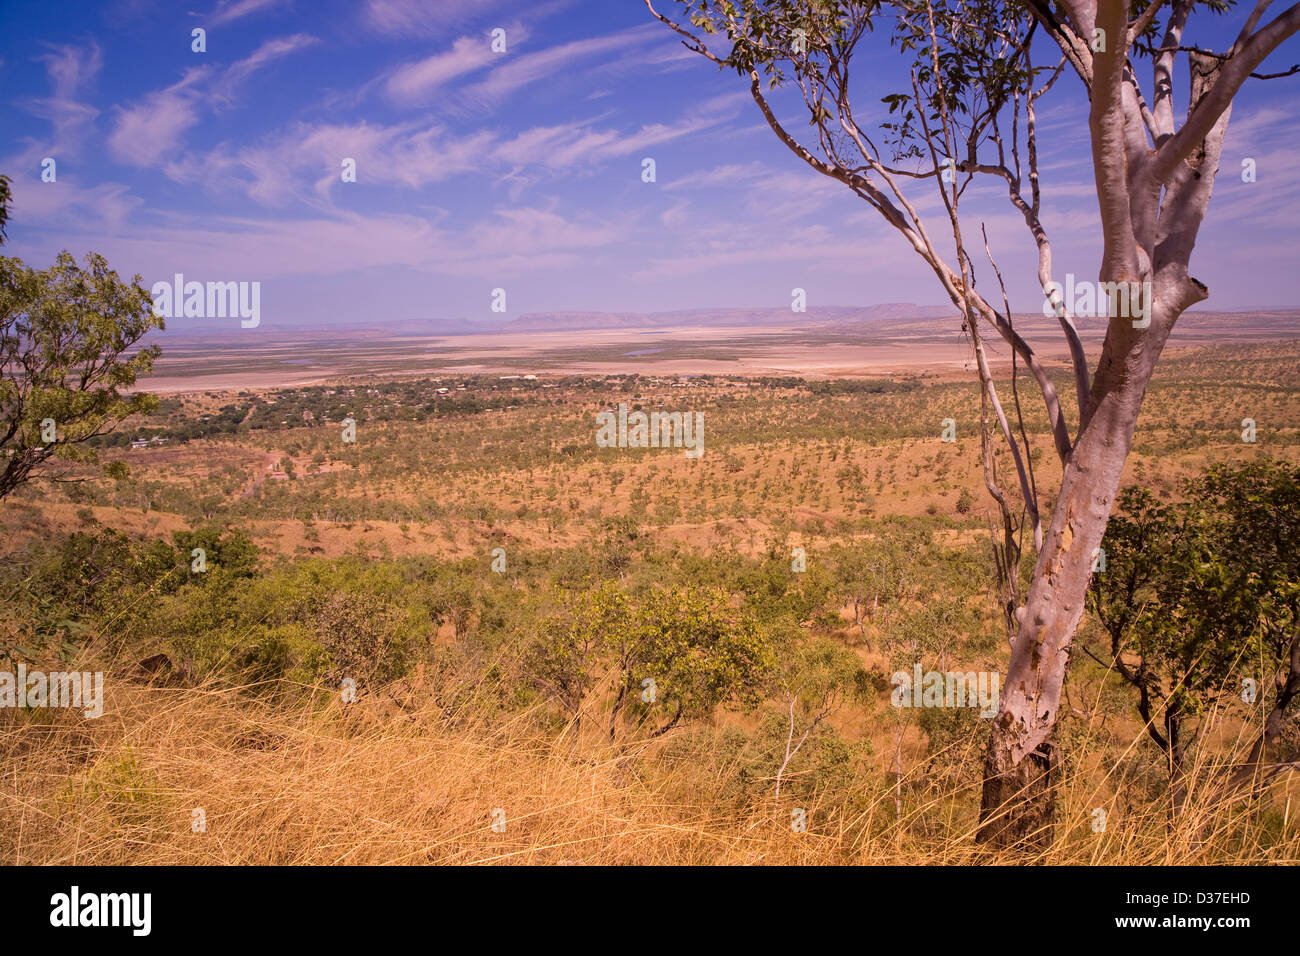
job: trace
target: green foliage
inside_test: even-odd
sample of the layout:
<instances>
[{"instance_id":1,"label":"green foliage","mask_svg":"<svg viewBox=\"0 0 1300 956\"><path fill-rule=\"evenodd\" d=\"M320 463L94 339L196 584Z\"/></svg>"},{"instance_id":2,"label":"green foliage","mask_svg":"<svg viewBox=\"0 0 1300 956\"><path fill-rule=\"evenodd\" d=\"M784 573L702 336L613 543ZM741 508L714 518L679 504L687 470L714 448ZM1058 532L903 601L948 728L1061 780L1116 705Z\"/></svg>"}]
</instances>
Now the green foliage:
<instances>
[{"instance_id":1,"label":"green foliage","mask_svg":"<svg viewBox=\"0 0 1300 956\"><path fill-rule=\"evenodd\" d=\"M100 255L88 254L83 268L65 251L48 270L33 270L16 258L0 257L0 447L7 456L0 477L0 499L29 478L34 469L53 457L74 461L96 461L94 449L86 442L110 430L128 416L147 413L156 408L156 398L143 393L125 394L141 374L148 374L160 350L152 345L126 355L150 330L164 326L137 275L131 284L123 283ZM42 422L54 424L55 440L43 434Z\"/></svg>"},{"instance_id":2,"label":"green foliage","mask_svg":"<svg viewBox=\"0 0 1300 956\"><path fill-rule=\"evenodd\" d=\"M981 753L979 748L970 746L973 741L982 741L987 733L987 723L976 708L968 707L923 707L913 711L916 723L926 735L928 756L943 778L968 784L976 782L979 778Z\"/></svg>"},{"instance_id":3,"label":"green foliage","mask_svg":"<svg viewBox=\"0 0 1300 956\"><path fill-rule=\"evenodd\" d=\"M605 677L613 684L611 735L616 733L619 717L626 715L637 727L655 722L659 733L685 719L705 718L724 705L753 705L775 662L774 651L749 612L735 609L729 594L719 589L653 590L634 602L611 582L580 596L543 626L524 655L526 676L542 683L569 714L577 715L592 689Z\"/></svg>"},{"instance_id":4,"label":"green foliage","mask_svg":"<svg viewBox=\"0 0 1300 956\"><path fill-rule=\"evenodd\" d=\"M905 593L913 573L911 560L922 545L918 539L901 541L891 537L880 540L868 541L850 548L838 547L832 551L830 558L836 569L836 584L852 598L871 604L886 604L896 600Z\"/></svg>"},{"instance_id":5,"label":"green foliage","mask_svg":"<svg viewBox=\"0 0 1300 956\"><path fill-rule=\"evenodd\" d=\"M844 0L679 0L690 23L707 38L722 35L733 45L720 62L747 78L752 72L766 79L769 88L798 84L812 125L820 128L822 145L833 154L828 141L861 123L854 115L847 79L858 44L882 22L892 25L891 43L912 59L897 73L897 87L880 98L889 108L880 127L897 160L916 158L926 162L949 151L939 133L945 116L952 120L960 137L958 163L974 157L995 130L995 119L1014 96L1027 90L1044 67L1032 68L1028 55L1034 20L1022 6L994 1L898 0L889 4Z\"/></svg>"},{"instance_id":6,"label":"green foliage","mask_svg":"<svg viewBox=\"0 0 1300 956\"><path fill-rule=\"evenodd\" d=\"M774 664L774 650L760 633L750 614L732 609L729 595L717 588L706 591L654 592L639 609L630 632L607 634L607 643L617 656L625 693L640 689L647 678L656 682L657 701L645 703L637 693L630 710L647 719L656 707L690 718L708 717L716 707L726 704L757 703L760 686Z\"/></svg>"},{"instance_id":7,"label":"green foliage","mask_svg":"<svg viewBox=\"0 0 1300 956\"><path fill-rule=\"evenodd\" d=\"M179 562L189 571L195 549L203 549L207 570L201 574L195 573L195 581L202 584L216 580L243 579L252 578L258 573L259 553L256 546L246 532L239 530L224 530L210 523L193 530L174 532L172 538Z\"/></svg>"},{"instance_id":8,"label":"green foliage","mask_svg":"<svg viewBox=\"0 0 1300 956\"><path fill-rule=\"evenodd\" d=\"M630 613L627 599L615 585L608 582L594 590L582 593L562 616L551 617L542 623L537 637L524 654L524 671L546 689L570 716L577 716L599 673L611 636L618 635L625 629Z\"/></svg>"},{"instance_id":9,"label":"green foliage","mask_svg":"<svg viewBox=\"0 0 1300 956\"><path fill-rule=\"evenodd\" d=\"M910 609L896 619L884 643L891 668L898 670L910 670L917 662L927 667L940 663L946 663L959 649L968 651L973 648L969 639L982 630L977 617L960 598L936 596L918 608Z\"/></svg>"},{"instance_id":10,"label":"green foliage","mask_svg":"<svg viewBox=\"0 0 1300 956\"><path fill-rule=\"evenodd\" d=\"M1106 570L1093 575L1089 605L1107 633L1115 669L1138 693L1138 710L1147 721L1163 718L1164 734L1152 726L1148 732L1177 766L1184 754L1183 725L1223 693L1239 693L1243 676L1253 677L1264 691L1273 676L1286 667L1289 645L1300 620L1300 553L1293 544L1300 527L1300 470L1289 464L1266 460L1237 468L1218 466L1186 484L1181 501L1164 504L1147 489L1135 486L1123 490L1105 536Z\"/></svg>"},{"instance_id":11,"label":"green foliage","mask_svg":"<svg viewBox=\"0 0 1300 956\"><path fill-rule=\"evenodd\" d=\"M395 567L345 560L337 563L309 561L254 577L241 577L217 567L207 573L221 579L193 580L158 604L151 620L152 632L195 674L230 672L248 680L278 680L334 684L350 676L361 688L390 681L407 671L410 647L430 629L428 615L410 599L409 587Z\"/></svg>"},{"instance_id":12,"label":"green foliage","mask_svg":"<svg viewBox=\"0 0 1300 956\"><path fill-rule=\"evenodd\" d=\"M871 699L877 689L871 675L862 666L859 658L840 642L827 637L815 635L803 640L789 642L782 656L780 683L798 703L798 707L803 713L812 714L850 702L863 702Z\"/></svg>"},{"instance_id":13,"label":"green foliage","mask_svg":"<svg viewBox=\"0 0 1300 956\"><path fill-rule=\"evenodd\" d=\"M11 179L6 175L0 174L0 246L7 240L6 228L9 216L9 204L11 200Z\"/></svg>"},{"instance_id":14,"label":"green foliage","mask_svg":"<svg viewBox=\"0 0 1300 956\"><path fill-rule=\"evenodd\" d=\"M773 744L773 766L784 780L797 781L786 793L811 793L821 785L835 785L830 778L848 770L855 755L835 731L830 720L842 707L869 708L883 682L883 675L865 670L857 656L840 642L824 636L814 635L805 638L796 634L784 645L778 672L776 698L778 705L765 721L764 731Z\"/></svg>"},{"instance_id":15,"label":"green foliage","mask_svg":"<svg viewBox=\"0 0 1300 956\"><path fill-rule=\"evenodd\" d=\"M171 549L161 542L141 545L117 530L97 528L91 531L72 533L36 563L25 583L28 592L62 608L67 614L80 616L107 609L121 602L124 596L157 585L160 592L175 590L181 582L180 565Z\"/></svg>"}]
</instances>

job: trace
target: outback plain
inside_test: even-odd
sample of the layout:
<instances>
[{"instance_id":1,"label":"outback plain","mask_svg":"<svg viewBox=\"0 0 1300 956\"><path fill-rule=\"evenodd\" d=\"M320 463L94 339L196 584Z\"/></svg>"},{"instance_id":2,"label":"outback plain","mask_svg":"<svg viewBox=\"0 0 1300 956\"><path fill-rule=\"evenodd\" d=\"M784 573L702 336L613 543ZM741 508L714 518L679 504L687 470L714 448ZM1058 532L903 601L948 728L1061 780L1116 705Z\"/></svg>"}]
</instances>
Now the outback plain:
<instances>
[{"instance_id":1,"label":"outback plain","mask_svg":"<svg viewBox=\"0 0 1300 956\"><path fill-rule=\"evenodd\" d=\"M414 330L263 335L256 349L228 347L197 333L170 335L154 374L138 383L162 401L100 440L99 463L124 462L129 476L68 464L55 481L25 486L0 504L8 639L46 658L101 662L108 674L106 716L90 723L56 710L5 714L0 749L13 772L0 784L4 863L837 863L974 861L985 716L978 708L912 709L894 701L899 669L1005 673L1008 646L989 558L998 529L981 463L979 391L958 317L900 315L814 324L559 328L430 335ZM1262 798L1245 802L1205 798L1258 731L1262 713L1239 693L1242 655L1212 672L1163 673L1148 643L1119 654L1121 664L1149 666L1167 706L1142 716L1135 689L1113 662L1106 622L1116 596L1099 592L1071 664L1063 734L1072 743L1061 792L1059 836L1036 860L1081 863L1295 862L1300 855L1293 774L1275 778ZM1294 469L1300 461L1300 312L1188 313L1149 391L1122 482L1170 508L1197 499L1206 469ZM601 448L595 439L597 414L622 404L633 410L703 413L702 455L675 448ZM1046 488L1061 475L1037 392L1021 397L1033 465ZM1190 813L1169 813L1170 756L1149 733L1175 708L1189 742L1178 769ZM998 387L1011 396L1026 373L991 346ZM1017 326L1050 342L1049 320L1025 315ZM1043 353L1068 397L1065 354ZM1121 547L1099 576L1128 573Z\"/></svg>"}]
</instances>

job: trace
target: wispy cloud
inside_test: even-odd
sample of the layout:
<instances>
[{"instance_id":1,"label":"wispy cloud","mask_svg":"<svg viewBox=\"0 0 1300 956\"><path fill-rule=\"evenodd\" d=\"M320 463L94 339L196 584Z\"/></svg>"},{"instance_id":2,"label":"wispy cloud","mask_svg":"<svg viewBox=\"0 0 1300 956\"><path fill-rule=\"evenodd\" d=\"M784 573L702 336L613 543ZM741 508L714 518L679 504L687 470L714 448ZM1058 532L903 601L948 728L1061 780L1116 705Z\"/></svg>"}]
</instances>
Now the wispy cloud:
<instances>
[{"instance_id":1,"label":"wispy cloud","mask_svg":"<svg viewBox=\"0 0 1300 956\"><path fill-rule=\"evenodd\" d=\"M488 172L515 186L510 193L516 198L539 177L523 172L595 167L724 123L739 107L740 95L708 99L673 122L650 124L631 130L584 121L527 129L506 140L492 129L456 132L444 124L403 123L388 125L365 122L315 124L298 121L255 144L239 147L223 144L204 154L175 160L164 165L166 175L179 182L200 183L215 193L236 188L264 206L282 206L294 200L318 204L340 185L340 163L344 157L356 160L358 181L417 189L464 174Z\"/></svg>"},{"instance_id":2,"label":"wispy cloud","mask_svg":"<svg viewBox=\"0 0 1300 956\"><path fill-rule=\"evenodd\" d=\"M98 115L98 110L79 99L80 95L99 73L103 63L102 51L98 44L92 42L87 46L62 45L53 47L52 52L36 58L44 64L51 86L51 97L27 100L22 105L28 112L51 123L53 138L52 149L69 151L80 142L88 127Z\"/></svg>"},{"instance_id":3,"label":"wispy cloud","mask_svg":"<svg viewBox=\"0 0 1300 956\"><path fill-rule=\"evenodd\" d=\"M481 82L466 89L464 94L472 101L493 104L522 88L575 68L579 64L598 56L609 54L624 54L635 48L659 41L663 38L652 26L646 25L556 45L539 51L512 55Z\"/></svg>"},{"instance_id":4,"label":"wispy cloud","mask_svg":"<svg viewBox=\"0 0 1300 956\"><path fill-rule=\"evenodd\" d=\"M101 71L103 62L102 51L97 43L91 42L86 48L68 45L54 47L54 52L37 58L44 63L53 87L54 97L61 99L72 98Z\"/></svg>"},{"instance_id":5,"label":"wispy cloud","mask_svg":"<svg viewBox=\"0 0 1300 956\"><path fill-rule=\"evenodd\" d=\"M132 215L144 205L144 201L123 184L105 183L83 188L61 177L57 189L41 182L34 176L22 178L15 183L12 213L15 223L20 226L38 225L44 229L81 230L91 223L101 231L114 232L126 226ZM79 250L74 244L72 251L78 254L96 246L89 236Z\"/></svg>"},{"instance_id":6,"label":"wispy cloud","mask_svg":"<svg viewBox=\"0 0 1300 956\"><path fill-rule=\"evenodd\" d=\"M232 101L240 85L260 69L277 60L311 47L318 42L316 37L303 33L266 40L250 55L227 68L212 85L212 95L217 101L227 104Z\"/></svg>"},{"instance_id":7,"label":"wispy cloud","mask_svg":"<svg viewBox=\"0 0 1300 956\"><path fill-rule=\"evenodd\" d=\"M115 158L127 164L145 167L160 165L166 157L177 152L185 133L197 124L203 107L232 106L241 85L257 72L276 61L317 44L317 37L300 33L264 41L248 56L221 70L206 65L189 69L178 83L149 94L141 101L131 106L118 108L115 127L107 142Z\"/></svg>"},{"instance_id":8,"label":"wispy cloud","mask_svg":"<svg viewBox=\"0 0 1300 956\"><path fill-rule=\"evenodd\" d=\"M664 178L664 189L670 192L689 190L713 195L722 194L741 198L747 218L791 222L820 211L846 196L846 190L842 184L804 170L779 170L762 163L753 161L742 164L727 164Z\"/></svg>"},{"instance_id":9,"label":"wispy cloud","mask_svg":"<svg viewBox=\"0 0 1300 956\"><path fill-rule=\"evenodd\" d=\"M351 213L334 217L286 218L272 220L216 219L198 228L181 224L124 229L111 236L80 230L60 235L61 243L103 251L123 268L147 271L146 280L180 269L197 274L255 275L264 280L354 273L378 267L412 268L433 275L486 278L497 281L590 263L593 251L609 247L627 226L615 220L597 221L587 216L567 217L549 209L513 206L496 209L469 228L448 228L428 218L411 215L368 216Z\"/></svg>"},{"instance_id":10,"label":"wispy cloud","mask_svg":"<svg viewBox=\"0 0 1300 956\"><path fill-rule=\"evenodd\" d=\"M411 123L387 126L362 122L350 124L311 124L299 122L255 145L237 148L224 144L204 155L171 162L164 168L168 176L179 182L202 183L214 192L238 188L259 203L277 207L294 200L311 201L313 194L324 197L340 181L341 161L345 158L355 159L359 181L418 188L479 167L492 147L492 134L483 132L456 137L441 125L424 127Z\"/></svg>"},{"instance_id":11,"label":"wispy cloud","mask_svg":"<svg viewBox=\"0 0 1300 956\"><path fill-rule=\"evenodd\" d=\"M597 128L593 123L577 122L530 129L499 145L493 154L500 160L520 165L532 164L555 168L589 165L641 153L651 147L679 139L719 125L735 115L744 96L737 94L713 98L689 109L687 113L673 122L647 124L632 132L611 128Z\"/></svg>"},{"instance_id":12,"label":"wispy cloud","mask_svg":"<svg viewBox=\"0 0 1300 956\"><path fill-rule=\"evenodd\" d=\"M486 37L466 37L456 39L450 50L398 67L388 78L385 87L388 97L406 104L423 102L432 93L450 81L488 66L496 55L492 52Z\"/></svg>"},{"instance_id":13,"label":"wispy cloud","mask_svg":"<svg viewBox=\"0 0 1300 956\"><path fill-rule=\"evenodd\" d=\"M210 15L206 18L205 25L218 26L273 7L284 4L285 0L220 0Z\"/></svg>"},{"instance_id":14,"label":"wispy cloud","mask_svg":"<svg viewBox=\"0 0 1300 956\"><path fill-rule=\"evenodd\" d=\"M665 183L664 188L670 191L686 189L714 189L720 187L734 187L740 184L751 183L755 180L771 174L770 168L756 161L743 164L728 164L682 174Z\"/></svg>"},{"instance_id":15,"label":"wispy cloud","mask_svg":"<svg viewBox=\"0 0 1300 956\"><path fill-rule=\"evenodd\" d=\"M156 165L162 157L174 151L179 144L184 133L198 122L199 94L196 87L208 72L207 67L189 69L182 80L170 87L150 94L140 104L118 109L116 126L108 140L109 148L117 159L127 164L146 167Z\"/></svg>"}]
</instances>

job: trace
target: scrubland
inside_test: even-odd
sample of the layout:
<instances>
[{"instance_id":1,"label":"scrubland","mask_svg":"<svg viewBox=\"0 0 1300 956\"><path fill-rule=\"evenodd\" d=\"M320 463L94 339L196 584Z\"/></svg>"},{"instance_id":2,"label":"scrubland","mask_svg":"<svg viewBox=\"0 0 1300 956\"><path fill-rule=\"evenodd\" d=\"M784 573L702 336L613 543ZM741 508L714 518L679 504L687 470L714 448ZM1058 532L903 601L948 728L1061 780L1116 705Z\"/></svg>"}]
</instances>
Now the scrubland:
<instances>
[{"instance_id":1,"label":"scrubland","mask_svg":"<svg viewBox=\"0 0 1300 956\"><path fill-rule=\"evenodd\" d=\"M891 707L890 675L901 669L1001 672L1008 648L989 560L991 509L982 479L975 384L905 375L888 381L544 376L535 381L444 374L441 380L351 378L312 388L177 395L121 435L169 437L140 451L107 442L101 460L125 459L132 476L115 482L88 470L27 487L0 506L4 559L0 644L28 665L105 671L107 707L95 721L63 709L0 710L0 861L11 863L905 863L1024 862L1022 854L991 855L974 842L986 724L975 709ZM1136 715L1133 690L1108 667L1105 634L1089 615L1071 668L1056 841L1028 859L1053 863L1296 863L1300 858L1294 773L1276 776L1262 792L1224 795L1220 781L1257 735L1260 712L1226 684L1202 694L1176 811L1167 763ZM1208 466L1300 461L1300 343L1287 342L1200 349L1168 357L1148 396L1124 481L1172 504ZM694 461L677 449L601 449L594 444L594 413L622 401L649 410L703 411L705 455ZM1041 409L1022 389L1041 487L1060 478ZM341 418L356 419L356 442L341 440ZM955 422L956 442L940 440L944 419ZM1245 418L1256 422L1255 442L1241 440Z\"/></svg>"}]
</instances>

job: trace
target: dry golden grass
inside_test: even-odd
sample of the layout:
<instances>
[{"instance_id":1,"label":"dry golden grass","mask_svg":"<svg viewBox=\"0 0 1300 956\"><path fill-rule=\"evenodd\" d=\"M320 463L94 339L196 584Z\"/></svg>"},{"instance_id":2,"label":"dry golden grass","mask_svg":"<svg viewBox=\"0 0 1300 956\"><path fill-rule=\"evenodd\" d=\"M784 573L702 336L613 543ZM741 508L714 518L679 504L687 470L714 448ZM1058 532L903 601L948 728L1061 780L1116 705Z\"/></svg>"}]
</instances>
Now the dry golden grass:
<instances>
[{"instance_id":1,"label":"dry golden grass","mask_svg":"<svg viewBox=\"0 0 1300 956\"><path fill-rule=\"evenodd\" d=\"M993 854L973 842L977 791L970 785L933 786L908 773L901 821L897 820L892 783L882 781L872 793L825 794L805 803L808 832L792 832L790 801L741 804L724 796L732 768L707 736L722 731L704 727L699 759L673 758L664 741L637 751L615 752L597 736L546 733L529 713L493 724L446 715L430 703L364 697L346 708L335 693L304 694L301 688L161 687L109 678L104 716L88 721L77 712L44 710L0 712L0 751L6 769L0 789L0 860L7 864L671 864L954 864L987 863L1111 864L1300 863L1300 831L1291 813L1291 780L1281 779L1258 801L1210 799L1216 767L1193 766L1191 799L1176 818L1161 801L1141 803L1120 770L1127 754L1098 750L1085 735L1075 741L1060 795L1059 828L1052 848L1030 854ZM972 757L983 741L970 739L951 755L954 764ZM1092 832L1093 811L1100 806L1108 816L1105 833ZM206 812L206 832L193 832L194 809ZM505 810L505 832L492 831L492 812Z\"/></svg>"}]
</instances>

